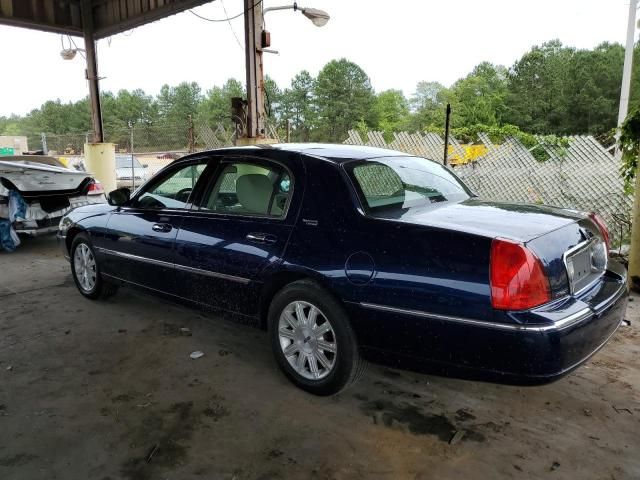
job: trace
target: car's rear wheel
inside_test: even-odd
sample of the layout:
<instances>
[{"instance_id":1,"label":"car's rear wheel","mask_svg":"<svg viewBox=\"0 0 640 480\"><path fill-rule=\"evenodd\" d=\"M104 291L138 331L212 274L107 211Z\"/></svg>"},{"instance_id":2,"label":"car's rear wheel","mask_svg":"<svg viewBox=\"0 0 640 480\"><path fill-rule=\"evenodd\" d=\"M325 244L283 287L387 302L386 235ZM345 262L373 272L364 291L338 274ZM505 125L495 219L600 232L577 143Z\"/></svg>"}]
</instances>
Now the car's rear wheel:
<instances>
[{"instance_id":1,"label":"car's rear wheel","mask_svg":"<svg viewBox=\"0 0 640 480\"><path fill-rule=\"evenodd\" d=\"M75 284L82 295L91 299L106 298L116 293L117 289L116 285L104 281L101 275L95 252L88 238L85 234L78 234L73 240L70 253L72 274Z\"/></svg>"},{"instance_id":2,"label":"car's rear wheel","mask_svg":"<svg viewBox=\"0 0 640 480\"><path fill-rule=\"evenodd\" d=\"M337 393L355 381L363 371L365 363L359 354L355 335L342 306L327 292L314 282L304 280L292 283L283 288L274 298L269 309L269 335L276 360L287 377L300 388L317 395L331 395Z\"/></svg>"}]
</instances>

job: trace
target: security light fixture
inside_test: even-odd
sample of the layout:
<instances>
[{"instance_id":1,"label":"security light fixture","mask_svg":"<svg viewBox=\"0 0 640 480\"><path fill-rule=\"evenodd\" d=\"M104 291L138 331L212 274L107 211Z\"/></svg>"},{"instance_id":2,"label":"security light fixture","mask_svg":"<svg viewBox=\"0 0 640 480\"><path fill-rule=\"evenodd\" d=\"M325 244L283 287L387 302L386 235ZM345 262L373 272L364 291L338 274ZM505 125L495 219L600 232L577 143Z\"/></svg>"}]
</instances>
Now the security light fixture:
<instances>
[{"instance_id":1,"label":"security light fixture","mask_svg":"<svg viewBox=\"0 0 640 480\"><path fill-rule=\"evenodd\" d=\"M304 8L298 7L297 3L293 3L292 5L279 6L275 7L270 7L263 9L263 15L270 11L281 10L293 9L295 11L300 11L302 14L313 22L313 24L319 27L326 25L330 18L330 15L326 12L322 10L313 8Z\"/></svg>"},{"instance_id":2,"label":"security light fixture","mask_svg":"<svg viewBox=\"0 0 640 480\"><path fill-rule=\"evenodd\" d=\"M303 13L304 17L305 16L312 21L315 26L321 27L326 25L330 18L329 14L325 11L313 8L304 8L299 10Z\"/></svg>"},{"instance_id":3,"label":"security light fixture","mask_svg":"<svg viewBox=\"0 0 640 480\"><path fill-rule=\"evenodd\" d=\"M66 49L62 49L60 53L62 59L67 60L73 60L78 52L80 51L84 52L86 50L82 49L72 48L68 48Z\"/></svg>"}]
</instances>

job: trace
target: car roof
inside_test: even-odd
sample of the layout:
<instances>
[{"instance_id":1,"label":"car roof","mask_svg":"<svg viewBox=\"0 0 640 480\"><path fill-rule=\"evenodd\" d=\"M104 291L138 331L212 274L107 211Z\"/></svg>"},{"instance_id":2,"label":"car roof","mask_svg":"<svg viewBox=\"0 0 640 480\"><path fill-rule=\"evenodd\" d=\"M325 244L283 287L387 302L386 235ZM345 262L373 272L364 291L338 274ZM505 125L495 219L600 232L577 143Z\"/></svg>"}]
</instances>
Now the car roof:
<instances>
[{"instance_id":1,"label":"car roof","mask_svg":"<svg viewBox=\"0 0 640 480\"><path fill-rule=\"evenodd\" d=\"M210 153L227 151L232 152L241 152L273 149L282 151L297 152L324 158L337 163L341 163L350 160L362 160L376 158L398 156L414 156L410 154L393 150L367 146L349 145L342 144L308 143L282 143L280 144L263 144L254 146L234 147L230 147L213 150Z\"/></svg>"},{"instance_id":2,"label":"car roof","mask_svg":"<svg viewBox=\"0 0 640 480\"><path fill-rule=\"evenodd\" d=\"M292 143L288 144L276 144L271 147L288 151L294 151L326 158L339 162L347 160L359 159L361 160L375 158L397 156L408 156L409 154L388 149L367 146L336 144L312 143Z\"/></svg>"}]
</instances>

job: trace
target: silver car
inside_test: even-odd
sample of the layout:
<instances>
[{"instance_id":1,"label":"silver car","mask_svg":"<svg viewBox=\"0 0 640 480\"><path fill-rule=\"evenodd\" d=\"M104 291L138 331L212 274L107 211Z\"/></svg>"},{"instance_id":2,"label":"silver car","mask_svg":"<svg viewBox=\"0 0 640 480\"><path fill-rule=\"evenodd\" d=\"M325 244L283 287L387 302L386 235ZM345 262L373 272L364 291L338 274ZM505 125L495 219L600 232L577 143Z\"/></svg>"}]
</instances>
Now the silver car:
<instances>
[{"instance_id":1,"label":"silver car","mask_svg":"<svg viewBox=\"0 0 640 480\"><path fill-rule=\"evenodd\" d=\"M148 171L145 165L142 165L134 155L130 154L119 154L115 156L116 166L116 181L118 187L137 187L148 180Z\"/></svg>"}]
</instances>

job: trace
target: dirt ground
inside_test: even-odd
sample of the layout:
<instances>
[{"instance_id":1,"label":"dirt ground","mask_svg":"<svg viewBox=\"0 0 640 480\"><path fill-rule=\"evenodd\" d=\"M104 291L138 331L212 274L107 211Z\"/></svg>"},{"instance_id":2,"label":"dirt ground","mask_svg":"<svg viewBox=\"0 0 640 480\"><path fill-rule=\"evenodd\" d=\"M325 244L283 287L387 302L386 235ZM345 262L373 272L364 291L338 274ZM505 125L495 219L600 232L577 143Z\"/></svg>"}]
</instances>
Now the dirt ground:
<instances>
[{"instance_id":1,"label":"dirt ground","mask_svg":"<svg viewBox=\"0 0 640 480\"><path fill-rule=\"evenodd\" d=\"M79 296L71 279L70 270L51 237L29 241L13 254L0 254L0 479L264 479L511 479L639 479L640 471L640 297L635 296L627 315L632 325L621 327L610 343L587 364L556 383L541 387L515 387L443 378L371 366L362 381L340 395L329 398L313 397L293 387L275 367L264 332L123 288L108 302L92 302ZM194 361L189 355L199 349L206 355ZM180 326L191 329L193 336L179 335Z\"/></svg>"}]
</instances>

